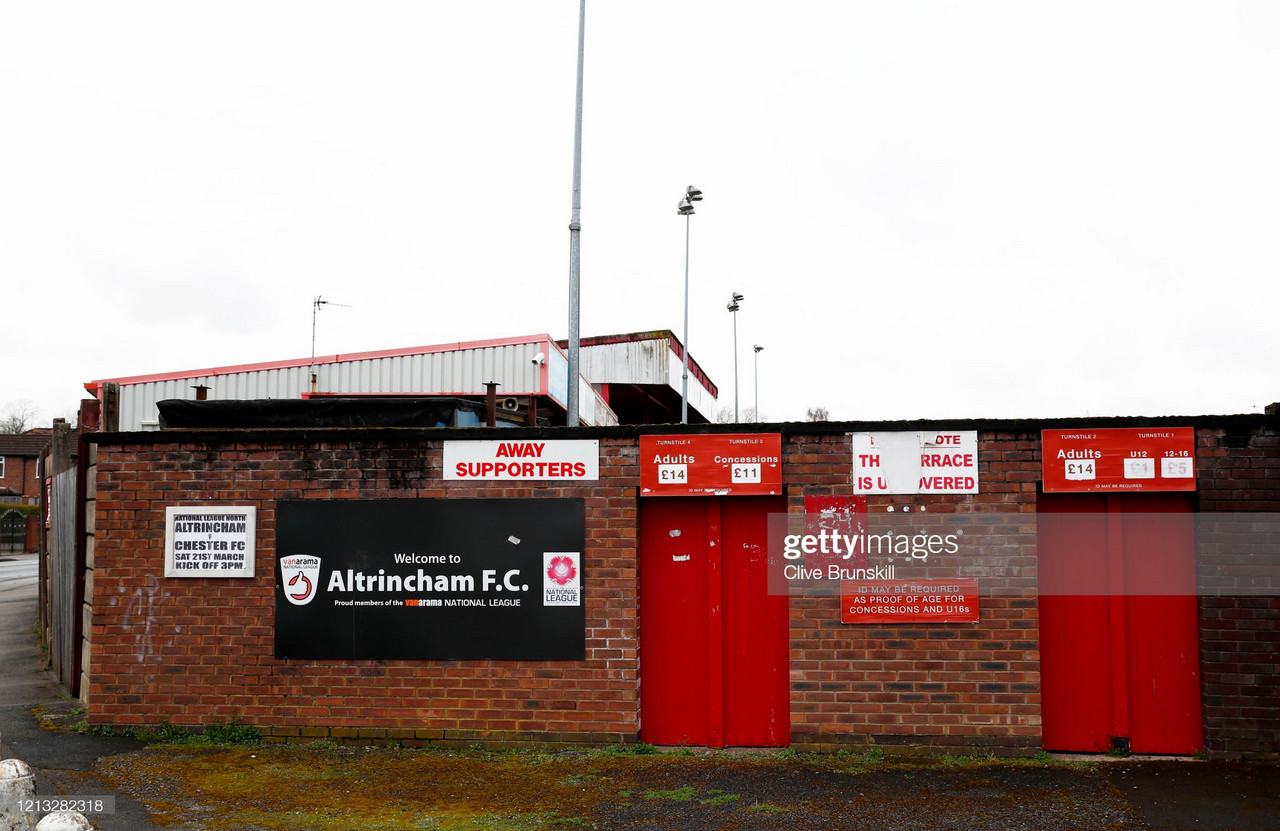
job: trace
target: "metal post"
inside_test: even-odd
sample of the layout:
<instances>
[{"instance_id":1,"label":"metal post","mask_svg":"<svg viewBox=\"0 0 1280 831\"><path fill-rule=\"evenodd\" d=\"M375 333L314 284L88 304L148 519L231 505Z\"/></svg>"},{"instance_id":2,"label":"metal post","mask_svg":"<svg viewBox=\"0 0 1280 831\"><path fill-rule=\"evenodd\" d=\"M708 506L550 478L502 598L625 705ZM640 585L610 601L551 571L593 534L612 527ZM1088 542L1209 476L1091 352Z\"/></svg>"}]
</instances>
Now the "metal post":
<instances>
[{"instance_id":1,"label":"metal post","mask_svg":"<svg viewBox=\"0 0 1280 831\"><path fill-rule=\"evenodd\" d=\"M316 335L316 319L318 311L323 301L319 295L313 299L312 331L311 348L311 359L308 370L309 388L311 394L317 393L317 377L315 367Z\"/></svg>"},{"instance_id":2,"label":"metal post","mask_svg":"<svg viewBox=\"0 0 1280 831\"><path fill-rule=\"evenodd\" d=\"M759 345L754 345L754 397L754 421L759 424L760 420L759 403L758 390L758 356L763 347Z\"/></svg>"},{"instance_id":3,"label":"metal post","mask_svg":"<svg viewBox=\"0 0 1280 831\"><path fill-rule=\"evenodd\" d=\"M734 420L736 424L740 421L739 414L739 385L738 362L736 315L737 308L732 311L733 321L734 380L735 391L734 400Z\"/></svg>"},{"instance_id":4,"label":"metal post","mask_svg":"<svg viewBox=\"0 0 1280 831\"><path fill-rule=\"evenodd\" d=\"M689 347L689 247L690 227L692 210L686 216L686 246L684 292L684 319L682 359L683 363L682 376L682 397L681 424L688 424L688 402L687 398L688 382Z\"/></svg>"},{"instance_id":5,"label":"metal post","mask_svg":"<svg viewBox=\"0 0 1280 831\"><path fill-rule=\"evenodd\" d=\"M572 197L570 232L570 280L569 303L568 382L566 425L570 427L579 425L579 417L580 275L580 208L581 162L585 12L586 0L580 0L580 12L577 66Z\"/></svg>"},{"instance_id":6,"label":"metal post","mask_svg":"<svg viewBox=\"0 0 1280 831\"><path fill-rule=\"evenodd\" d=\"M691 185L686 188L685 196L678 204L678 214L686 216L686 242L685 263L683 357L682 384L682 423L688 424L688 383L689 343L688 327L689 305L689 244L691 223L689 219L695 211L692 203L702 200L703 196L702 191Z\"/></svg>"},{"instance_id":7,"label":"metal post","mask_svg":"<svg viewBox=\"0 0 1280 831\"><path fill-rule=\"evenodd\" d=\"M739 309L739 301L744 300L744 295L737 292L732 292L730 301L726 307L733 316L734 387L734 422L739 423L739 385L736 314Z\"/></svg>"}]
</instances>

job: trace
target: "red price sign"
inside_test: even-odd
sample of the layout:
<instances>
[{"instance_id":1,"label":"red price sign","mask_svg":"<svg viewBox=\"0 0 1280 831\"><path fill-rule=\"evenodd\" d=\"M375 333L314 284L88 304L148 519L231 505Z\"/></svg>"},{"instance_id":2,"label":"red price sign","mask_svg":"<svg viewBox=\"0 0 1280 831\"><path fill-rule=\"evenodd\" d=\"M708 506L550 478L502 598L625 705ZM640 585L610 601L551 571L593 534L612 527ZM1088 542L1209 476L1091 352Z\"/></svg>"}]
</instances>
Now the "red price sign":
<instances>
[{"instance_id":1,"label":"red price sign","mask_svg":"<svg viewBox=\"0 0 1280 831\"><path fill-rule=\"evenodd\" d=\"M754 495L776 495L782 493L781 459L781 434L728 434L640 437L641 496Z\"/></svg>"},{"instance_id":2,"label":"red price sign","mask_svg":"<svg viewBox=\"0 0 1280 831\"><path fill-rule=\"evenodd\" d=\"M1148 428L1084 428L1064 430L1046 430L1042 432L1043 478L1045 492L1102 492L1195 491L1195 440L1194 427L1153 427Z\"/></svg>"}]
</instances>

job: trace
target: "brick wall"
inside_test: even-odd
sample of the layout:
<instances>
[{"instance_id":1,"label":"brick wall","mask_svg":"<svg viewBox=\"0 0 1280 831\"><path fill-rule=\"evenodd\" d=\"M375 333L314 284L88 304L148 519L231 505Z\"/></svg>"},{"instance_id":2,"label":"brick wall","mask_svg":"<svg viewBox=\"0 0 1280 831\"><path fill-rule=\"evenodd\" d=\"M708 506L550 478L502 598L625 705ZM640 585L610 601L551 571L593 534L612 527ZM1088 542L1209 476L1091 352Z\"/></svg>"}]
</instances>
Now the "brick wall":
<instances>
[{"instance_id":1,"label":"brick wall","mask_svg":"<svg viewBox=\"0 0 1280 831\"><path fill-rule=\"evenodd\" d=\"M4 457L3 474L0 478L0 489L7 488L24 497L24 502L31 503L39 500L40 493L40 481L37 476L37 457L33 454L29 454L5 453L0 450L0 457Z\"/></svg>"},{"instance_id":2,"label":"brick wall","mask_svg":"<svg viewBox=\"0 0 1280 831\"><path fill-rule=\"evenodd\" d=\"M1200 628L1205 740L1210 756L1280 759L1280 522L1280 429L1247 424L1198 430L1199 510L1198 564L1203 595L1200 600Z\"/></svg>"},{"instance_id":3,"label":"brick wall","mask_svg":"<svg viewBox=\"0 0 1280 831\"><path fill-rule=\"evenodd\" d=\"M601 441L601 483L540 487L485 487L441 480L441 443L408 439L237 442L235 438L175 442L163 437L159 442L100 446L97 469L89 720L94 723L195 725L232 719L258 726L271 736L329 736L373 742L571 741L634 740L638 723L635 487L638 474L634 441ZM394 661L299 661L273 658L275 503L282 499L530 497L583 497L586 507L584 568L591 580L586 597L587 656L584 662ZM258 506L257 576L251 580L163 579L165 506L202 503Z\"/></svg>"},{"instance_id":4,"label":"brick wall","mask_svg":"<svg viewBox=\"0 0 1280 831\"><path fill-rule=\"evenodd\" d=\"M442 481L440 431L339 431L106 435L98 437L92 592L92 657L88 699L90 721L111 724L199 724L236 718L281 738L325 736L369 742L635 741L640 726L637 574L638 464L636 431L618 428L572 433L601 439L601 481L587 484L494 486ZM275 503L283 499L520 498L581 497L586 505L587 657L583 662L395 661L299 661L273 658ZM867 497L868 517L911 510L934 518L987 524L955 555L936 557L937 568L981 582L979 623L894 626L842 624L836 596L795 596L790 601L791 736L794 743L815 747L870 744L945 747L1038 748L1041 734L1040 647L1036 591L1036 512L1041 428L1062 423L995 422L950 428L979 430L980 494ZM1259 539L1202 535L1196 552L1202 584L1212 588L1200 602L1205 738L1211 755L1274 756L1280 746L1280 563ZM1280 447L1275 418L1194 419L1197 428L1200 518L1280 509ZM164 507L198 503L258 506L257 577L252 580L163 579ZM852 495L850 430L929 429L916 424L790 425L784 430L784 481L790 514L802 514L805 495ZM1129 420L1096 425L1138 426Z\"/></svg>"},{"instance_id":5,"label":"brick wall","mask_svg":"<svg viewBox=\"0 0 1280 831\"><path fill-rule=\"evenodd\" d=\"M792 741L818 748L865 744L1018 749L1040 747L1039 651L1035 589L1035 497L1039 466L1039 434L980 432L979 437L979 495L869 496L868 523L891 510L913 509L920 515L956 522L956 515L1000 515L1000 525L983 534L981 546L966 545L956 554L929 557L937 576L977 577L981 588L980 619L977 624L932 624L901 627L842 623L839 597L794 597L791 602ZM843 435L790 435L785 448L789 511L803 514L805 494L850 495L850 438Z\"/></svg>"}]
</instances>

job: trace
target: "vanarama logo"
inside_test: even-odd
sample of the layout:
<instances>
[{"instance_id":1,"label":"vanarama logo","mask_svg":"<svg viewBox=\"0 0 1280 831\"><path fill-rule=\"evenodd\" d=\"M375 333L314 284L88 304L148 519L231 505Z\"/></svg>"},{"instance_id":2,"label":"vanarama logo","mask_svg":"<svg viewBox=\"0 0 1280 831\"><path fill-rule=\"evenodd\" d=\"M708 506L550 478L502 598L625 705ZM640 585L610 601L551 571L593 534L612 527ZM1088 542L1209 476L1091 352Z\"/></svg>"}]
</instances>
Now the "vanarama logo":
<instances>
[{"instance_id":1,"label":"vanarama logo","mask_svg":"<svg viewBox=\"0 0 1280 831\"><path fill-rule=\"evenodd\" d=\"M308 604L315 596L318 589L321 558L311 555L294 555L281 558L280 563L284 594L291 604L300 606Z\"/></svg>"},{"instance_id":2,"label":"vanarama logo","mask_svg":"<svg viewBox=\"0 0 1280 831\"><path fill-rule=\"evenodd\" d=\"M544 552L544 589L543 606L581 606L581 593L580 552Z\"/></svg>"}]
</instances>

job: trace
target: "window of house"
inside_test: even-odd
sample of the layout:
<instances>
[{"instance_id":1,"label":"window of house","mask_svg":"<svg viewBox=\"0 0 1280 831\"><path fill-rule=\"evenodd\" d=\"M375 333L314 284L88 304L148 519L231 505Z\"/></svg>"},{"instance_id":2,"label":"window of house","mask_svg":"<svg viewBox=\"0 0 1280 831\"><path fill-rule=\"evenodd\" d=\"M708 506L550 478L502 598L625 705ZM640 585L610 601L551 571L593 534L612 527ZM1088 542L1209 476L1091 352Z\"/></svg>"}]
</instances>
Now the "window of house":
<instances>
[{"instance_id":1,"label":"window of house","mask_svg":"<svg viewBox=\"0 0 1280 831\"><path fill-rule=\"evenodd\" d=\"M0 456L0 479L3 479L5 475L5 457Z\"/></svg>"}]
</instances>

